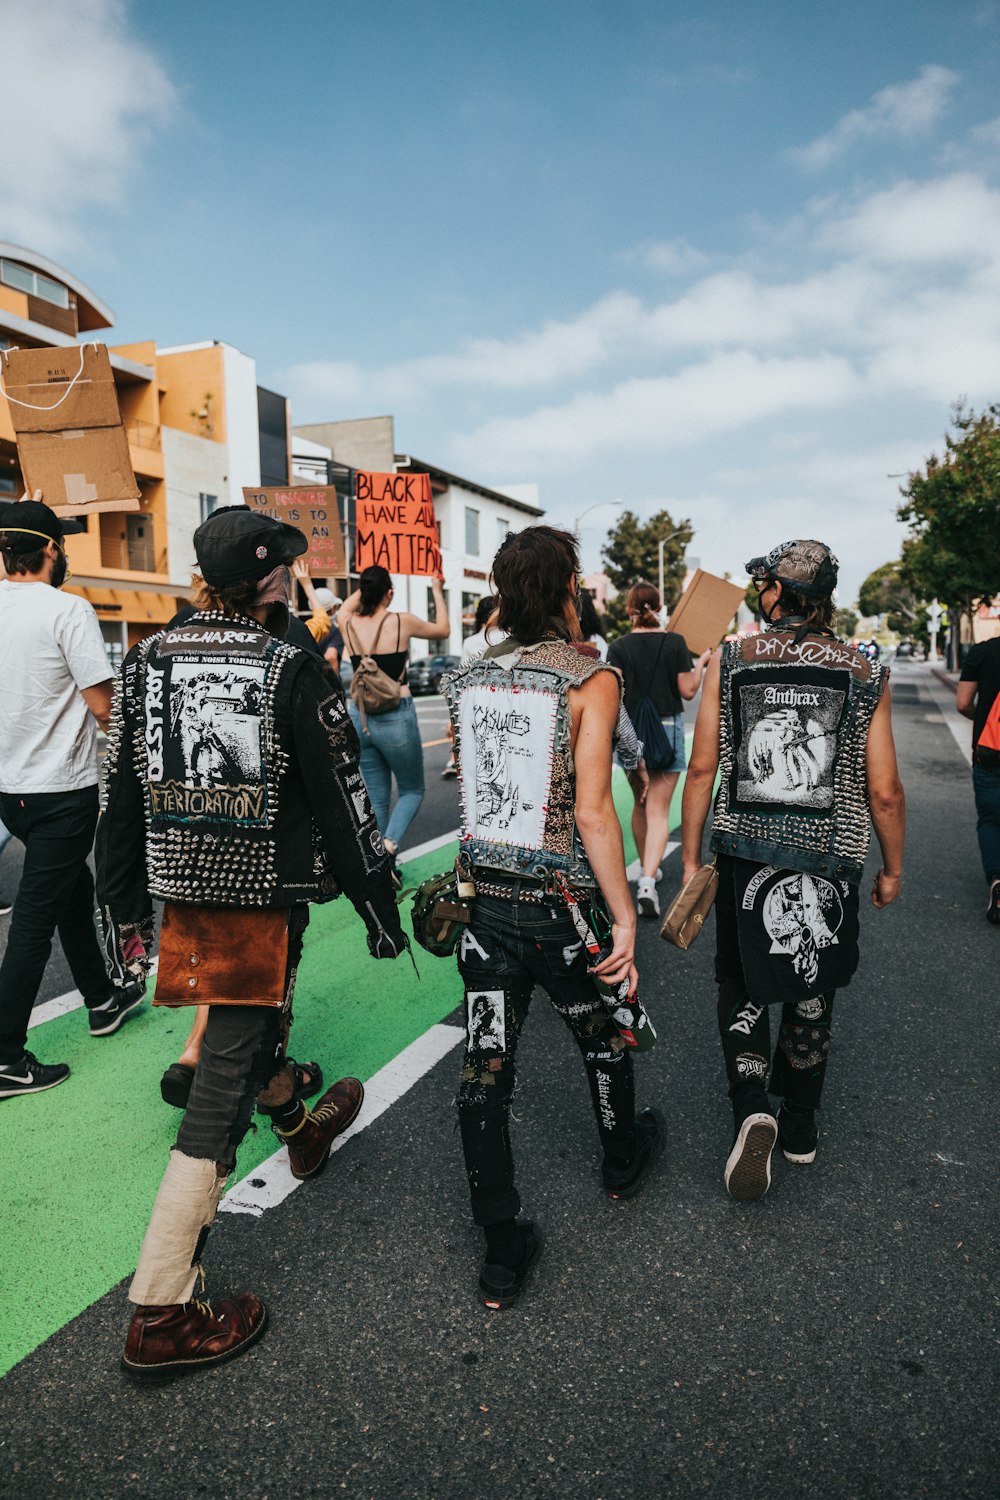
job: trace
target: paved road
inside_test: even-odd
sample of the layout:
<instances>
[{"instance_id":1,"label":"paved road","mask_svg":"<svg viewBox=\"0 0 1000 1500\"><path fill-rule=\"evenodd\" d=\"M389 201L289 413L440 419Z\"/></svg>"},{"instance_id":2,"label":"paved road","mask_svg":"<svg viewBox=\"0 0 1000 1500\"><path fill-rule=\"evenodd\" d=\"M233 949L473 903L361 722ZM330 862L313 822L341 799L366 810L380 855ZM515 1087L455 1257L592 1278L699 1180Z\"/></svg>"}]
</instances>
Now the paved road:
<instances>
[{"instance_id":1,"label":"paved road","mask_svg":"<svg viewBox=\"0 0 1000 1500\"><path fill-rule=\"evenodd\" d=\"M157 1392L127 1388L115 1369L128 1311L120 1284L17 1365L0 1386L0 1493L23 1495L447 1497L732 1497L995 1497L998 1345L996 1154L998 935L985 924L967 766L944 717L948 693L915 664L895 673L898 731L912 817L906 895L892 910L864 915L862 971L839 1003L819 1158L813 1168L778 1167L772 1192L758 1205L732 1203L720 1183L730 1135L714 1026L710 940L684 956L663 947L650 923L639 940L644 992L660 1030L660 1046L639 1064L639 1095L666 1108L671 1142L658 1175L635 1203L614 1205L600 1195L595 1136L576 1050L539 999L525 1039L514 1132L522 1194L548 1236L535 1282L516 1310L487 1317L472 1296L480 1247L469 1224L452 1108L456 1056L450 1054L334 1158L328 1173L259 1217L225 1215L213 1237L208 1268L214 1289L254 1288L270 1302L273 1326L245 1360ZM95 1180L134 1148L111 1091L91 1131ZM32 1154L35 1196L22 1212L58 1214L50 1163L27 1129L20 1148ZM42 1295L61 1269L41 1258L29 1286L6 1286L4 1296ZM94 1218L117 1214L114 1191L95 1197ZM420 814L431 838L436 802ZM663 884L677 881L676 856Z\"/></svg>"}]
</instances>

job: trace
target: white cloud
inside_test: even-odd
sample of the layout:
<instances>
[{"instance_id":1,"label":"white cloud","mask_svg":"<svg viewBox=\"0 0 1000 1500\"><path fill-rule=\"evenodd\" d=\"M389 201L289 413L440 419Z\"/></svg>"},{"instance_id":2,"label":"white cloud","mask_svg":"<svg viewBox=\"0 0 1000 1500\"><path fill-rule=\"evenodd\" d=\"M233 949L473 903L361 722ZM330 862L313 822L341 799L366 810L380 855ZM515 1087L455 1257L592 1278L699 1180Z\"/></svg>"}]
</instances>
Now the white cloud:
<instances>
[{"instance_id":1,"label":"white cloud","mask_svg":"<svg viewBox=\"0 0 1000 1500\"><path fill-rule=\"evenodd\" d=\"M630 252L625 258L629 263L638 264L656 273L671 276L687 276L694 272L704 270L711 263L711 256L684 240L672 240L650 243Z\"/></svg>"},{"instance_id":2,"label":"white cloud","mask_svg":"<svg viewBox=\"0 0 1000 1500\"><path fill-rule=\"evenodd\" d=\"M89 209L115 206L123 201L149 129L169 116L174 100L174 89L154 54L132 34L125 0L47 0L42 4L25 4L23 0L0 0L0 33L3 55L3 145L0 154L0 198L4 236L53 253L76 241L79 218Z\"/></svg>"},{"instance_id":3,"label":"white cloud","mask_svg":"<svg viewBox=\"0 0 1000 1500\"><path fill-rule=\"evenodd\" d=\"M1000 192L990 188L973 173L963 173L925 182L903 181L885 191L872 194L847 214L833 218L820 233L820 242L830 250L861 256L877 264L897 267L951 261L960 266L996 262L1000 245Z\"/></svg>"},{"instance_id":4,"label":"white cloud","mask_svg":"<svg viewBox=\"0 0 1000 1500\"><path fill-rule=\"evenodd\" d=\"M606 392L579 394L562 404L543 408L526 416L497 419L454 441L455 462L488 470L516 454L523 468L551 468L569 460L581 461L600 451L646 449L669 451L783 412L837 405L859 393L858 381L847 362L827 355L786 359L762 358L748 351L716 354L671 376L625 380Z\"/></svg>"},{"instance_id":5,"label":"white cloud","mask_svg":"<svg viewBox=\"0 0 1000 1500\"><path fill-rule=\"evenodd\" d=\"M958 82L958 75L949 69L935 64L923 67L917 78L908 83L891 85L876 93L866 108L855 110L842 117L830 131L790 153L795 161L810 171L827 167L861 142L884 140L907 140L926 135L944 114L952 90Z\"/></svg>"},{"instance_id":6,"label":"white cloud","mask_svg":"<svg viewBox=\"0 0 1000 1500\"><path fill-rule=\"evenodd\" d=\"M415 398L420 392L443 387L472 386L519 392L581 378L607 362L617 351L636 344L647 316L637 296L614 291L570 321L553 321L506 339L477 339L466 342L455 353L425 356L366 372L361 366L346 362L313 361L285 371L285 380L308 397L339 401L365 399L382 405Z\"/></svg>"}]
</instances>

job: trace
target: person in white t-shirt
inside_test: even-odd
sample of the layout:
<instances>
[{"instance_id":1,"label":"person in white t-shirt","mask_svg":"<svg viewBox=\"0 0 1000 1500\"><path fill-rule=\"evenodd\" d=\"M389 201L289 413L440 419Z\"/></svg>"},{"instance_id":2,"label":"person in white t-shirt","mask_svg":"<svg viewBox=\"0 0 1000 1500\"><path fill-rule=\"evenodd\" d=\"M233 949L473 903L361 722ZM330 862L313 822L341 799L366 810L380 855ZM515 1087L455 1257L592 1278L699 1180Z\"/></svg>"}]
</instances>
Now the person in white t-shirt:
<instances>
[{"instance_id":1,"label":"person in white t-shirt","mask_svg":"<svg viewBox=\"0 0 1000 1500\"><path fill-rule=\"evenodd\" d=\"M490 646L506 640L506 632L500 630L495 623L490 627L489 622L497 613L498 601L494 595L484 595L478 601L474 622L475 632L463 641L460 661L463 666L481 657ZM441 775L441 779L455 779L459 775L453 747ZM446 731L448 739L453 741L453 732L450 722Z\"/></svg>"},{"instance_id":2,"label":"person in white t-shirt","mask_svg":"<svg viewBox=\"0 0 1000 1500\"><path fill-rule=\"evenodd\" d=\"M37 497L0 507L0 551L7 576L0 584L0 820L25 846L24 864L0 971L0 1099L52 1088L70 1076L67 1064L43 1065L25 1047L28 1025L57 929L75 983L88 1009L91 1036L112 1035L141 1001L145 983L123 975L120 989L110 980L94 923L94 882L88 863L98 816L97 726L106 727L111 712L111 673L95 611L84 599L59 592L68 572L63 537L85 529L77 522L60 518Z\"/></svg>"}]
</instances>

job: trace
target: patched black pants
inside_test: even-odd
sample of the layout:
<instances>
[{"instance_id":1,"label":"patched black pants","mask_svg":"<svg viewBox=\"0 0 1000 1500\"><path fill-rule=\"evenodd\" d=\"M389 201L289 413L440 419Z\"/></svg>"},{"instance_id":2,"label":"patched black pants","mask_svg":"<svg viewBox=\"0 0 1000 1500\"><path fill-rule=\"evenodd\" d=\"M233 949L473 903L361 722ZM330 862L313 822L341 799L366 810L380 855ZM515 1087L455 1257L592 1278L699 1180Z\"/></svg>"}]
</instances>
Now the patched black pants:
<instances>
[{"instance_id":1,"label":"patched black pants","mask_svg":"<svg viewBox=\"0 0 1000 1500\"><path fill-rule=\"evenodd\" d=\"M771 1092L803 1108L818 1108L823 1087L831 1041L831 1020L835 991L793 1004L783 1004L777 1041L772 1060L768 1004L750 1000L739 949L734 891L725 860L719 858L720 879L716 904L716 948L715 973L718 986L718 1022L730 1093L747 1084L767 1085Z\"/></svg>"},{"instance_id":2,"label":"patched black pants","mask_svg":"<svg viewBox=\"0 0 1000 1500\"><path fill-rule=\"evenodd\" d=\"M633 1061L587 971L587 955L565 908L555 900L541 903L476 896L471 924L462 935L458 963L466 988L467 1039L457 1103L474 1219L481 1227L513 1217L520 1211L509 1133L510 1106L515 1087L515 1054L535 983L543 987L580 1047L590 1087L599 1134L607 1159L627 1167L635 1152Z\"/></svg>"}]
</instances>

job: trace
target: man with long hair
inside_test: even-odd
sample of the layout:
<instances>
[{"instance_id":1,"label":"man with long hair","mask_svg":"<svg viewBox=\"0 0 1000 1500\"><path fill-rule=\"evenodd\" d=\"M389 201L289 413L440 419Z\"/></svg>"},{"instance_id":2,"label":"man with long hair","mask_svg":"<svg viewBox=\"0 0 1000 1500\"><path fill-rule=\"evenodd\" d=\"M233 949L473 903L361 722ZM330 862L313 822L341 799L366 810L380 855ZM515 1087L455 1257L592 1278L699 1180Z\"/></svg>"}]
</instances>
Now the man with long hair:
<instances>
[{"instance_id":1,"label":"man with long hair","mask_svg":"<svg viewBox=\"0 0 1000 1500\"><path fill-rule=\"evenodd\" d=\"M614 1200L635 1196L664 1146L664 1119L654 1108L635 1113L632 1056L596 983L636 985L634 954L636 919L627 884L621 832L611 795L611 754L622 694L616 671L572 649L581 632L573 604L578 567L574 537L565 532L539 525L508 536L493 563L500 640L445 680L463 802L462 856L471 868L476 890L470 923L460 939L459 966L466 989L467 1039L457 1103L474 1220L484 1230L486 1249L478 1285L482 1302L495 1309L515 1301L541 1246L541 1235L532 1221L521 1218L508 1131L517 1046L536 982L545 990L581 1049L603 1152L603 1185ZM593 967L565 900L564 891L610 935L606 953Z\"/></svg>"},{"instance_id":2,"label":"man with long hair","mask_svg":"<svg viewBox=\"0 0 1000 1500\"><path fill-rule=\"evenodd\" d=\"M157 996L169 1003L207 1003L207 1022L184 1116L152 1213L128 1296L135 1306L121 1367L135 1381L158 1381L234 1357L252 1345L267 1326L265 1305L251 1293L214 1305L193 1295L204 1242L256 1104L288 1151L291 1172L300 1181L319 1174L335 1139L357 1115L364 1093L359 1079L341 1079L310 1109L302 1100L302 1081L285 1053L296 972L309 905L345 892L365 924L373 958L394 958L405 950L385 850L358 768L358 746L339 684L322 660L286 643L290 564L308 545L301 531L239 506L215 511L195 534L195 549L205 586L196 611L185 623L148 638L130 652L118 678L107 765L106 806L98 831L98 888L112 962L124 974L146 968L152 935L151 896L165 901Z\"/></svg>"},{"instance_id":3,"label":"man with long hair","mask_svg":"<svg viewBox=\"0 0 1000 1500\"><path fill-rule=\"evenodd\" d=\"M728 1193L741 1202L760 1198L770 1185L772 1148L778 1140L787 1161L802 1165L814 1161L819 1140L816 1119L828 1062L834 993L848 984L858 965L859 886L873 822L884 862L873 883L871 903L881 910L900 894L904 830L904 797L896 763L887 675L881 667L836 638L831 629L838 562L823 542L795 539L747 563L767 629L726 643L711 659L704 683L683 799L682 852L685 882L700 868L703 834L717 773L721 772L711 843L720 873L716 905L718 1020L734 1118L734 1141L723 1174ZM777 1044L771 1061L768 1007L783 1005ZM767 1091L782 1101L776 1118Z\"/></svg>"}]
</instances>

